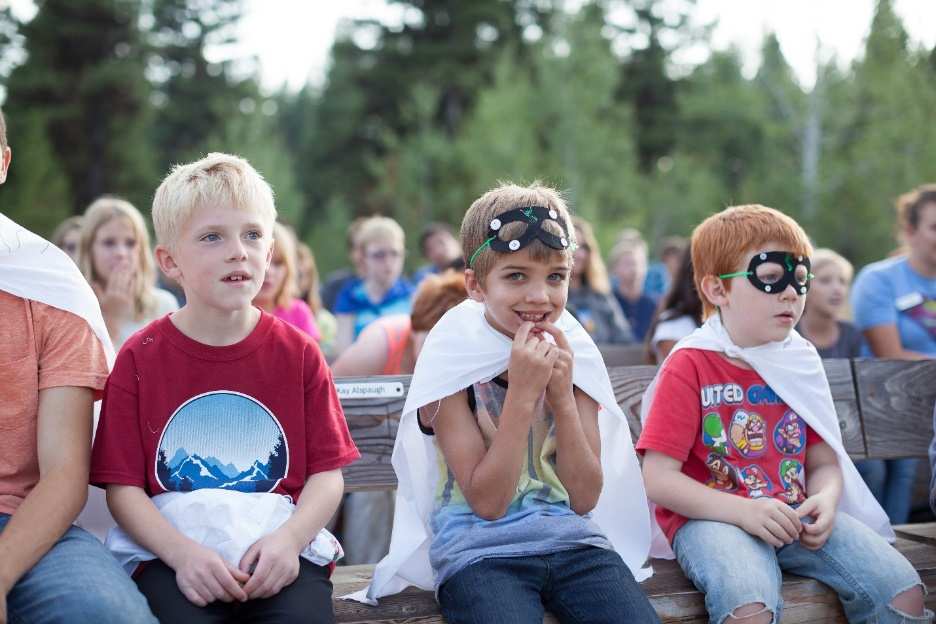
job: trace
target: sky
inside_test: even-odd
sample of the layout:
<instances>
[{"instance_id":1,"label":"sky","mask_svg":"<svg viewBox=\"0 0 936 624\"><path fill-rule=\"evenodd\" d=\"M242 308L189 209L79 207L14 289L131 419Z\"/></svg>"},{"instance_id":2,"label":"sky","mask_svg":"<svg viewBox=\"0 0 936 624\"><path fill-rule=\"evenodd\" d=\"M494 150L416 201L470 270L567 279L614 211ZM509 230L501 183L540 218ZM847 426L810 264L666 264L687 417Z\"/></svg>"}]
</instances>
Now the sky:
<instances>
[{"instance_id":1,"label":"sky","mask_svg":"<svg viewBox=\"0 0 936 624\"><path fill-rule=\"evenodd\" d=\"M863 48L873 14L874 0L698 0L695 18L699 23L717 22L713 35L714 48L721 49L734 45L742 51L747 73L753 74L759 63L759 50L765 33L776 32L784 54L805 88L814 83L817 52L824 58L834 57L842 64L850 63ZM370 17L385 20L399 20L399 11L387 5L383 0L344 0L337 2L326 0L248 0L247 16L243 24L241 49L247 54L256 54L261 62L263 86L272 89L285 85L291 89L298 89L308 81L319 85L328 71L328 53L339 19L351 17ZM931 48L936 44L936 2L932 0L895 0L895 10L904 22L912 42ZM705 61L704 56L690 54L681 61L691 64Z\"/></svg>"},{"instance_id":2,"label":"sky","mask_svg":"<svg viewBox=\"0 0 936 624\"><path fill-rule=\"evenodd\" d=\"M734 45L741 51L747 73L753 75L759 63L759 49L765 34L772 31L777 34L783 52L804 87L810 87L815 81L816 58L834 58L843 65L851 62L860 53L871 22L874 0L698 0L694 18L699 24L717 22L713 34L713 45L718 50ZM232 53L237 56L257 56L263 87L272 91L283 86L296 91L308 82L319 86L327 74L329 49L341 19L366 17L392 22L400 20L400 10L380 0L246 0L247 11L240 28L240 42ZM895 0L895 10L902 19L913 43L931 48L936 46L936 0ZM29 17L34 11L32 0L0 0L0 6L10 2L18 15ZM688 66L706 59L701 51L690 51L677 59ZM572 6L581 0L567 0Z\"/></svg>"}]
</instances>

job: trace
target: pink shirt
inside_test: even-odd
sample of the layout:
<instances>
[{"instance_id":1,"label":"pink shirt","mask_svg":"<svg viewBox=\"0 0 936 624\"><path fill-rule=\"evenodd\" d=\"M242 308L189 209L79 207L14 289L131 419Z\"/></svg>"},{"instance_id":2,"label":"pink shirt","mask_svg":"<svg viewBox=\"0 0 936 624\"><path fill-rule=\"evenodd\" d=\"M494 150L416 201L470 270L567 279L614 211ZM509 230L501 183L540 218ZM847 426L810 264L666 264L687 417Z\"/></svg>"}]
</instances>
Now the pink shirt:
<instances>
[{"instance_id":1,"label":"pink shirt","mask_svg":"<svg viewBox=\"0 0 936 624\"><path fill-rule=\"evenodd\" d=\"M312 312L308 305L301 299L295 299L287 306L282 306L278 307L274 310L273 315L287 322L310 335L317 342L321 340L321 335L318 329Z\"/></svg>"}]
</instances>

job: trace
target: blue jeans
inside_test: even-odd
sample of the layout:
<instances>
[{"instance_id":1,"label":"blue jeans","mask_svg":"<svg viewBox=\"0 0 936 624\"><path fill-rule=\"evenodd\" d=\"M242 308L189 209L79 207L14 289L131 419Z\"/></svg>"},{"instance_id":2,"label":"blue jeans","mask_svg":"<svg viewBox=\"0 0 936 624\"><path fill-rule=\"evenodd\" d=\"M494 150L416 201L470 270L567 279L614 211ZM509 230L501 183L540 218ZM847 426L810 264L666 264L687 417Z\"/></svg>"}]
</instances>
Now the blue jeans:
<instances>
[{"instance_id":1,"label":"blue jeans","mask_svg":"<svg viewBox=\"0 0 936 624\"><path fill-rule=\"evenodd\" d=\"M885 510L892 524L902 524L907 522L911 508L911 497L919 459L892 459L890 460L864 460L856 462L856 467L872 493Z\"/></svg>"},{"instance_id":2,"label":"blue jeans","mask_svg":"<svg viewBox=\"0 0 936 624\"><path fill-rule=\"evenodd\" d=\"M15 584L6 597L9 624L27 623L153 624L157 622L144 599L131 579L99 541L83 529L72 526L46 554ZM11 516L7 514L0 514L0 533L4 529Z\"/></svg>"},{"instance_id":3,"label":"blue jeans","mask_svg":"<svg viewBox=\"0 0 936 624\"><path fill-rule=\"evenodd\" d=\"M546 608L563 623L614 623L623 622L658 623L659 619L626 565L615 551L589 546L543 555L487 558L470 565L453 575L440 586L438 596L442 612L448 624L520 624L541 623Z\"/></svg>"},{"instance_id":4,"label":"blue jeans","mask_svg":"<svg viewBox=\"0 0 936 624\"><path fill-rule=\"evenodd\" d=\"M673 545L679 564L698 589L703 592L711 623L720 624L740 606L759 602L774 614L774 622L782 621L782 570L819 580L829 586L837 593L849 622L874 622L882 624L932 621L932 613L927 611L923 617L914 617L898 612L889 604L897 595L922 583L920 577L909 562L883 538L850 516L839 512L827 543L815 552L797 542L777 548L731 524L704 520L691 520L677 531Z\"/></svg>"}]
</instances>

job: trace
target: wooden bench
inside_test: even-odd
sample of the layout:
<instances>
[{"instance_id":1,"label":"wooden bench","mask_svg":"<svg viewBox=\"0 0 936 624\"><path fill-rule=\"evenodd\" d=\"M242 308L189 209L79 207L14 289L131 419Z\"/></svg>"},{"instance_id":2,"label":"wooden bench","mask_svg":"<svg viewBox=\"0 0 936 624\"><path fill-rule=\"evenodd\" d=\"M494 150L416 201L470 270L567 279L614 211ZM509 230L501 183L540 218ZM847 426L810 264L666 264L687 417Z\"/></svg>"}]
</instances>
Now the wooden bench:
<instances>
[{"instance_id":1,"label":"wooden bench","mask_svg":"<svg viewBox=\"0 0 936 624\"><path fill-rule=\"evenodd\" d=\"M936 362L831 359L824 361L847 451L853 459L925 457L932 434L932 416L936 393ZM347 491L392 489L397 484L390 461L397 425L410 380L408 376L394 377L340 378L336 380L353 437L363 457L344 471ZM655 575L640 585L664 622L707 623L704 599L673 561L651 560ZM382 599L378 608L342 600L335 600L336 622L355 622L434 623L443 621L432 593L411 588L400 594ZM788 574L784 576L783 596L784 600L783 622L808 623L845 622L835 593L817 581ZM927 605L936 611L936 523L898 526L896 547L914 564L928 590ZM626 414L635 439L640 430L639 415L640 400L656 369L651 366L610 367L609 372L617 399ZM363 588L369 581L373 565L339 566L333 578L335 597ZM556 622L549 615L545 622Z\"/></svg>"}]
</instances>

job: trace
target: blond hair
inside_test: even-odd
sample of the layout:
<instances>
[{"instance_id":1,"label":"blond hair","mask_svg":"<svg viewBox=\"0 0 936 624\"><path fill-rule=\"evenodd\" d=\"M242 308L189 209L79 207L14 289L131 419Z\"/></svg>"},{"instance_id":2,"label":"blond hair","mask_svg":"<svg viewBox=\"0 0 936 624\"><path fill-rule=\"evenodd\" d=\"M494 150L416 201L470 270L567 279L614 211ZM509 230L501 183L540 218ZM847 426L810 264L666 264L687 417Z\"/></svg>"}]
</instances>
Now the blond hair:
<instances>
[{"instance_id":1,"label":"blond hair","mask_svg":"<svg viewBox=\"0 0 936 624\"><path fill-rule=\"evenodd\" d=\"M320 281L317 265L313 251L306 243L297 239L296 251L297 255L297 278L300 294L305 293L306 301L315 316L322 308L322 303L319 291Z\"/></svg>"},{"instance_id":2,"label":"blond hair","mask_svg":"<svg viewBox=\"0 0 936 624\"><path fill-rule=\"evenodd\" d=\"M80 215L74 215L62 221L54 230L49 240L56 246L61 248L66 236L73 231L77 230L81 230L83 223L83 217Z\"/></svg>"},{"instance_id":3,"label":"blond hair","mask_svg":"<svg viewBox=\"0 0 936 624\"><path fill-rule=\"evenodd\" d=\"M578 241L578 245L587 245L589 252L588 262L582 273L583 285L594 291L604 294L608 294L612 291L606 267L601 257L600 249L592 227L590 223L579 217L573 215L572 220L577 239L580 232L582 239Z\"/></svg>"},{"instance_id":4,"label":"blond hair","mask_svg":"<svg viewBox=\"0 0 936 624\"><path fill-rule=\"evenodd\" d=\"M276 215L273 192L270 186L256 170L245 160L239 157L222 153L210 153L203 158L188 164L176 165L157 188L152 205L152 215L157 242L171 249L178 240L180 230L196 209L212 206L230 206L237 209L255 211L272 228Z\"/></svg>"},{"instance_id":5,"label":"blond hair","mask_svg":"<svg viewBox=\"0 0 936 624\"><path fill-rule=\"evenodd\" d=\"M83 214L81 232L78 263L82 273L89 283L105 286L95 267L93 255L93 246L99 229L107 223L115 219L125 219L130 223L137 241L137 278L133 283L134 320L139 321L153 312L157 304L153 291L155 284L155 266L150 247L149 234L143 216L130 202L115 196L102 196L90 204Z\"/></svg>"},{"instance_id":6,"label":"blond hair","mask_svg":"<svg viewBox=\"0 0 936 624\"><path fill-rule=\"evenodd\" d=\"M273 228L273 261L275 262L277 257L281 257L286 270L286 274L276 293L274 293L273 300L275 307L287 307L298 294L297 271L296 239L291 229L287 226L279 222L275 222Z\"/></svg>"},{"instance_id":7,"label":"blond hair","mask_svg":"<svg viewBox=\"0 0 936 624\"><path fill-rule=\"evenodd\" d=\"M564 233L557 223L550 220L544 221L541 226L546 231L557 236L569 237L569 246L562 250L552 249L536 238L526 247L533 261L546 263L557 254L571 264L575 242L575 232L571 225L571 219L568 207L558 190L535 181L528 186L505 182L485 193L471 204L463 219L460 230L460 239L466 266L473 270L478 282L484 285L484 279L494 266L498 258L510 252L498 252L488 247L480 251L471 261L473 256L486 242L491 221L497 216L513 209L537 206L555 210L564 224L568 234ZM504 224L495 234L503 241L518 237L526 226L520 222Z\"/></svg>"},{"instance_id":8,"label":"blond hair","mask_svg":"<svg viewBox=\"0 0 936 624\"><path fill-rule=\"evenodd\" d=\"M0 153L8 146L7 140L5 119L1 108L0 111Z\"/></svg>"},{"instance_id":9,"label":"blond hair","mask_svg":"<svg viewBox=\"0 0 936 624\"><path fill-rule=\"evenodd\" d=\"M401 226L392 218L378 215L374 215L365 219L356 225L352 235L355 246L362 252L367 245L374 243L387 242L402 250L405 244L405 235Z\"/></svg>"},{"instance_id":10,"label":"blond hair","mask_svg":"<svg viewBox=\"0 0 936 624\"><path fill-rule=\"evenodd\" d=\"M811 271L814 273L818 272L821 268L832 263L841 270L845 278L846 282L851 282L854 272L854 267L846 258L833 250L828 248L819 248L814 251L811 260Z\"/></svg>"},{"instance_id":11,"label":"blond hair","mask_svg":"<svg viewBox=\"0 0 936 624\"><path fill-rule=\"evenodd\" d=\"M609 263L613 268L625 253L635 253L641 256L645 262L648 260L648 247L646 242L638 230L634 228L624 228L618 235L618 237L609 255Z\"/></svg>"},{"instance_id":12,"label":"blond hair","mask_svg":"<svg viewBox=\"0 0 936 624\"><path fill-rule=\"evenodd\" d=\"M767 242L776 242L794 255L811 256L813 248L805 232L794 219L775 209L755 204L729 207L705 219L693 232L691 240L691 250L695 284L703 303L703 321L717 309L705 296L701 286L702 278L735 272L746 255L751 253ZM732 281L724 280L725 291L730 291Z\"/></svg>"}]
</instances>

